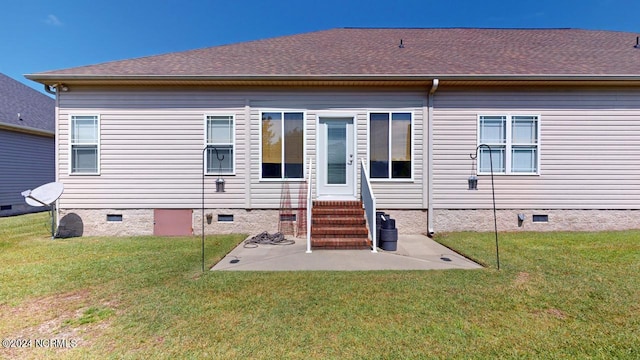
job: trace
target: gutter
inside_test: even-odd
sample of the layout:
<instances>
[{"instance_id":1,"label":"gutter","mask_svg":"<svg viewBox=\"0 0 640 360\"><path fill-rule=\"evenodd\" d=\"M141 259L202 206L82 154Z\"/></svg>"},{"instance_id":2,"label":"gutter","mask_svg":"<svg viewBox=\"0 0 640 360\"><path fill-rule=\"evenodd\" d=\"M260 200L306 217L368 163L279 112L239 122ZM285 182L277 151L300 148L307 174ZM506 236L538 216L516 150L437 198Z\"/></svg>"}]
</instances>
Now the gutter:
<instances>
[{"instance_id":1,"label":"gutter","mask_svg":"<svg viewBox=\"0 0 640 360\"><path fill-rule=\"evenodd\" d=\"M13 131L30 134L34 135L50 137L54 137L55 133L50 131L45 130L26 126L22 126L13 124L5 123L0 121L0 129L3 129Z\"/></svg>"},{"instance_id":2,"label":"gutter","mask_svg":"<svg viewBox=\"0 0 640 360\"><path fill-rule=\"evenodd\" d=\"M428 143L427 150L427 200L428 204L427 207L427 224L428 228L427 233L429 237L434 236L433 217L433 111L434 105L433 101L434 95L438 88L440 81L438 78L433 78L432 85L428 93L427 102L428 109L427 110L427 139Z\"/></svg>"},{"instance_id":3,"label":"gutter","mask_svg":"<svg viewBox=\"0 0 640 360\"><path fill-rule=\"evenodd\" d=\"M293 74L281 74L275 75L253 74L211 75L163 75L145 74L131 75L105 74L100 75L84 74L38 73L25 75L26 78L40 83L52 85L61 81L84 81L88 82L95 81L108 81L112 82L123 81L248 81L264 81L268 80L291 81L317 80L372 81L425 81L431 83L434 78L443 81L596 81L640 81L640 75L622 74L599 75L593 74L502 74L456 74L452 75L434 74L332 74L325 75Z\"/></svg>"},{"instance_id":4,"label":"gutter","mask_svg":"<svg viewBox=\"0 0 640 360\"><path fill-rule=\"evenodd\" d=\"M445 75L437 74L335 74L328 75L290 74L273 75L255 74L205 75L131 75L105 74L101 75L83 74L26 74L26 78L46 85L44 90L50 93L56 85L63 82L73 84L111 83L115 84L138 83L143 82L148 83L205 82L232 83L236 84L246 82L294 82L333 81L356 82L417 82L432 83L432 79L438 79L442 82L471 81L500 81L581 82L585 81L636 82L640 83L640 75L620 74L603 75L557 74L468 74Z\"/></svg>"}]
</instances>

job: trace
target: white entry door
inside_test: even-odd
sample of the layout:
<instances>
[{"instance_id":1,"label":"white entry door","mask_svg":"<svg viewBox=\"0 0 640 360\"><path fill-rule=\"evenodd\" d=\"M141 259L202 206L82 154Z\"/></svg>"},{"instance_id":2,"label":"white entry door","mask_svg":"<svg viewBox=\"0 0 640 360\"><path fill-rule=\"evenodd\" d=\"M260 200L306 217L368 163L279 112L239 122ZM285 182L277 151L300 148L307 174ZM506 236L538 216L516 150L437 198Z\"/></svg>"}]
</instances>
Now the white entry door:
<instances>
[{"instance_id":1,"label":"white entry door","mask_svg":"<svg viewBox=\"0 0 640 360\"><path fill-rule=\"evenodd\" d=\"M357 163L355 156L354 121L353 117L320 117L319 122L317 142L318 165L317 168L318 196L326 198L355 198L355 172Z\"/></svg>"}]
</instances>

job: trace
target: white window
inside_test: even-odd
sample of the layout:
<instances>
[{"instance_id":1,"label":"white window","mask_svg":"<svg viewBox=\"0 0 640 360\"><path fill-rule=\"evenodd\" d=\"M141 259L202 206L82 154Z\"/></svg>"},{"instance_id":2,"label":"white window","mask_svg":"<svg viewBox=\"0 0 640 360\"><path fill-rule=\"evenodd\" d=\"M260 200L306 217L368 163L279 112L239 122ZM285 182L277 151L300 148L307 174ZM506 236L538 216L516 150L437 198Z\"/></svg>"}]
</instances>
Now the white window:
<instances>
[{"instance_id":1,"label":"white window","mask_svg":"<svg viewBox=\"0 0 640 360\"><path fill-rule=\"evenodd\" d=\"M70 174L89 174L94 175L99 173L99 115L71 115L70 120Z\"/></svg>"},{"instance_id":2,"label":"white window","mask_svg":"<svg viewBox=\"0 0 640 360\"><path fill-rule=\"evenodd\" d=\"M373 179L412 179L412 145L413 141L412 128L412 114L408 112L373 112L369 114L369 159L370 177Z\"/></svg>"},{"instance_id":3,"label":"white window","mask_svg":"<svg viewBox=\"0 0 640 360\"><path fill-rule=\"evenodd\" d=\"M235 170L235 138L234 115L206 115L206 144L207 149L206 154L206 168L205 170L206 174L233 174Z\"/></svg>"},{"instance_id":4,"label":"white window","mask_svg":"<svg viewBox=\"0 0 640 360\"><path fill-rule=\"evenodd\" d=\"M535 115L479 115L478 120L478 145L485 144L491 146L491 151L485 147L479 147L478 152L478 173L490 173L491 169L490 159L493 158L493 173L516 174L539 174L539 116Z\"/></svg>"},{"instance_id":5,"label":"white window","mask_svg":"<svg viewBox=\"0 0 640 360\"><path fill-rule=\"evenodd\" d=\"M261 177L264 179L300 179L304 178L304 112L286 112L270 111L261 113Z\"/></svg>"}]
</instances>

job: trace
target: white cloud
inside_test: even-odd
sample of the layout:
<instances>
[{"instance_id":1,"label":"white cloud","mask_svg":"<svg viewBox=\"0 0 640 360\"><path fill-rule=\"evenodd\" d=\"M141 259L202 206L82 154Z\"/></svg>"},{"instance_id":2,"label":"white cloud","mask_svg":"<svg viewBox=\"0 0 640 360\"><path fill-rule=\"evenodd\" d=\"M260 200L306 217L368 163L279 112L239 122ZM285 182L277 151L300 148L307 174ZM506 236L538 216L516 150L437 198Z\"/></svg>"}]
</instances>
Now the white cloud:
<instances>
[{"instance_id":1,"label":"white cloud","mask_svg":"<svg viewBox=\"0 0 640 360\"><path fill-rule=\"evenodd\" d=\"M53 26L62 26L63 24L58 18L58 17L52 14L47 15L47 19L45 21L46 24Z\"/></svg>"}]
</instances>

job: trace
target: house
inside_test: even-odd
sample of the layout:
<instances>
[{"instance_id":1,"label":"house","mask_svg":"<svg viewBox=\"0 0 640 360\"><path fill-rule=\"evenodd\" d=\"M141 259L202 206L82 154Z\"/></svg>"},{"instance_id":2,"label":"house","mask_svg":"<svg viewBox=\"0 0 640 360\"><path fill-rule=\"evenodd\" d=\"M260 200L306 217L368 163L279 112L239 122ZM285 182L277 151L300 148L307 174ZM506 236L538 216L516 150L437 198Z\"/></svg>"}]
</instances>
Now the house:
<instances>
[{"instance_id":1,"label":"house","mask_svg":"<svg viewBox=\"0 0 640 360\"><path fill-rule=\"evenodd\" d=\"M362 175L366 172L377 206L394 217L400 233L429 233L459 230L493 230L490 172L493 167L499 231L591 230L640 228L640 47L636 33L566 29L400 29L342 28L26 75L57 93L56 179L66 185L58 206L62 214L77 213L85 223L85 234L154 234L154 223L167 223L180 233L201 234L202 202L209 219L203 226L206 233L276 231L283 201L294 210L305 207L305 187L310 185L312 199L359 199L367 184ZM472 174L479 177L479 191L468 191L467 180ZM225 192L216 192L216 180L225 181ZM477 162L470 159L480 144L491 146L479 148Z\"/></svg>"},{"instance_id":2,"label":"house","mask_svg":"<svg viewBox=\"0 0 640 360\"><path fill-rule=\"evenodd\" d=\"M33 189L45 183L54 181L55 177L54 139L55 105L54 99L27 86L5 75L0 73L0 216L7 216L45 210L27 205L21 192L28 189Z\"/></svg>"}]
</instances>

